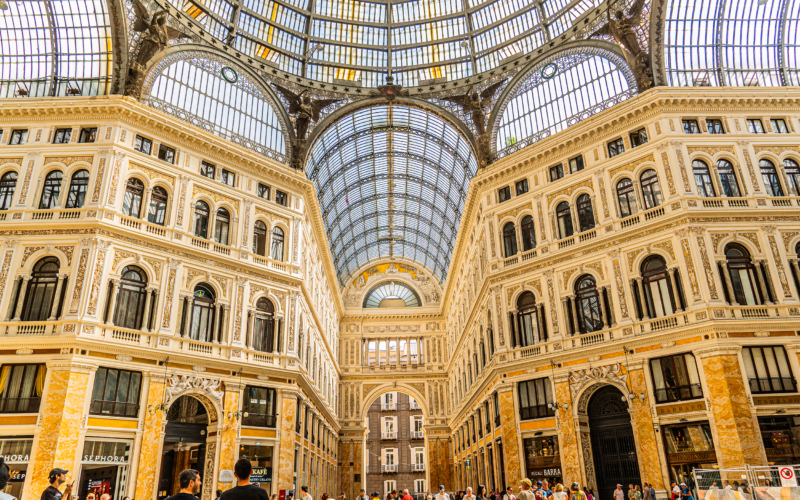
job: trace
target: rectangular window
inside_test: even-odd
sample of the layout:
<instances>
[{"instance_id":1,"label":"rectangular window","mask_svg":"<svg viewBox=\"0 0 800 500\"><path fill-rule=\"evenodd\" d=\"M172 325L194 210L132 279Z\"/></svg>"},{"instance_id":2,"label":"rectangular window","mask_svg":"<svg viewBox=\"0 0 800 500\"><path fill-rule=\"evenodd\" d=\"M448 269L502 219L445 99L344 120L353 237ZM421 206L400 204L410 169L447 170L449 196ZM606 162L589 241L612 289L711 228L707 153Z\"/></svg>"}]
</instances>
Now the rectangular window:
<instances>
[{"instance_id":1,"label":"rectangular window","mask_svg":"<svg viewBox=\"0 0 800 500\"><path fill-rule=\"evenodd\" d=\"M646 128L642 128L630 134L630 138L631 146L634 148L638 146L642 145L648 142L648 138Z\"/></svg>"},{"instance_id":2,"label":"rectangular window","mask_svg":"<svg viewBox=\"0 0 800 500\"><path fill-rule=\"evenodd\" d=\"M257 195L262 198L266 200L270 200L271 189L269 186L259 183L258 186Z\"/></svg>"},{"instance_id":3,"label":"rectangular window","mask_svg":"<svg viewBox=\"0 0 800 500\"><path fill-rule=\"evenodd\" d=\"M235 185L235 174L225 169L223 169L221 173L221 181L222 183L232 187Z\"/></svg>"},{"instance_id":4,"label":"rectangular window","mask_svg":"<svg viewBox=\"0 0 800 500\"><path fill-rule=\"evenodd\" d=\"M762 121L759 119L746 119L748 129L750 133L757 134L764 134L765 132Z\"/></svg>"},{"instance_id":5,"label":"rectangular window","mask_svg":"<svg viewBox=\"0 0 800 500\"><path fill-rule=\"evenodd\" d=\"M382 396L382 410L387 411L397 410L396 401L396 397L395 393L387 393Z\"/></svg>"},{"instance_id":6,"label":"rectangular window","mask_svg":"<svg viewBox=\"0 0 800 500\"><path fill-rule=\"evenodd\" d=\"M555 181L564 177L564 170L562 164L559 164L549 168L550 176L550 180L551 182Z\"/></svg>"},{"instance_id":7,"label":"rectangular window","mask_svg":"<svg viewBox=\"0 0 800 500\"><path fill-rule=\"evenodd\" d=\"M28 134L28 129L23 130L19 129L17 130L13 130L10 138L9 145L20 145L25 144Z\"/></svg>"},{"instance_id":8,"label":"rectangular window","mask_svg":"<svg viewBox=\"0 0 800 500\"><path fill-rule=\"evenodd\" d=\"M425 485L425 480L423 479L416 479L415 481L414 479L415 493L418 494L422 494L427 491L426 490ZM424 462L420 464L424 466Z\"/></svg>"},{"instance_id":9,"label":"rectangular window","mask_svg":"<svg viewBox=\"0 0 800 500\"><path fill-rule=\"evenodd\" d=\"M520 419L524 420L554 416L555 414L554 410L549 407L553 402L552 388L549 379L545 378L542 378L519 383L520 409Z\"/></svg>"},{"instance_id":10,"label":"rectangular window","mask_svg":"<svg viewBox=\"0 0 800 500\"><path fill-rule=\"evenodd\" d=\"M528 192L528 181L527 179L523 179L515 183L515 191L516 195L520 195Z\"/></svg>"},{"instance_id":11,"label":"rectangular window","mask_svg":"<svg viewBox=\"0 0 800 500\"><path fill-rule=\"evenodd\" d=\"M162 144L159 146L158 157L159 159L168 163L174 164L175 158L175 150Z\"/></svg>"},{"instance_id":12,"label":"rectangular window","mask_svg":"<svg viewBox=\"0 0 800 500\"><path fill-rule=\"evenodd\" d=\"M707 124L708 132L711 134L725 134L721 119L707 119L706 124Z\"/></svg>"},{"instance_id":13,"label":"rectangular window","mask_svg":"<svg viewBox=\"0 0 800 500\"><path fill-rule=\"evenodd\" d=\"M391 492L396 490L396 481L384 481L384 493L381 497L386 498Z\"/></svg>"},{"instance_id":14,"label":"rectangular window","mask_svg":"<svg viewBox=\"0 0 800 500\"><path fill-rule=\"evenodd\" d=\"M242 407L243 411L247 412L247 416L243 418L242 425L274 428L276 425L276 393L275 389L269 388L246 386L244 393L244 399Z\"/></svg>"},{"instance_id":15,"label":"rectangular window","mask_svg":"<svg viewBox=\"0 0 800 500\"><path fill-rule=\"evenodd\" d=\"M201 161L200 170L200 175L211 179L215 179L215 165L208 163L204 161Z\"/></svg>"},{"instance_id":16,"label":"rectangular window","mask_svg":"<svg viewBox=\"0 0 800 500\"><path fill-rule=\"evenodd\" d=\"M286 193L276 189L275 202L283 206L287 206L288 204L288 196Z\"/></svg>"},{"instance_id":17,"label":"rectangular window","mask_svg":"<svg viewBox=\"0 0 800 500\"><path fill-rule=\"evenodd\" d=\"M689 134L701 134L700 129L697 120L684 120L682 121L684 133Z\"/></svg>"},{"instance_id":18,"label":"rectangular window","mask_svg":"<svg viewBox=\"0 0 800 500\"><path fill-rule=\"evenodd\" d=\"M770 119L771 129L772 127L773 132L785 134L789 132L788 128L784 119Z\"/></svg>"},{"instance_id":19,"label":"rectangular window","mask_svg":"<svg viewBox=\"0 0 800 500\"><path fill-rule=\"evenodd\" d=\"M26 365L4 365L0 371L0 413L38 413L43 390L46 371L46 364L28 364Z\"/></svg>"},{"instance_id":20,"label":"rectangular window","mask_svg":"<svg viewBox=\"0 0 800 500\"><path fill-rule=\"evenodd\" d=\"M295 429L297 434L301 434L302 427L301 422L302 420L301 416L301 412L302 404L300 398L298 398L297 401L296 421L296 425Z\"/></svg>"},{"instance_id":21,"label":"rectangular window","mask_svg":"<svg viewBox=\"0 0 800 500\"><path fill-rule=\"evenodd\" d=\"M421 439L424 437L423 432L423 417L420 415L416 415L411 417L411 439Z\"/></svg>"},{"instance_id":22,"label":"rectangular window","mask_svg":"<svg viewBox=\"0 0 800 500\"><path fill-rule=\"evenodd\" d=\"M139 409L140 390L142 376L141 372L106 368L99 368L96 372L90 409L90 414L129 417L137 417Z\"/></svg>"},{"instance_id":23,"label":"rectangular window","mask_svg":"<svg viewBox=\"0 0 800 500\"><path fill-rule=\"evenodd\" d=\"M574 173L584 169L584 161L582 155L573 158L569 160L569 172Z\"/></svg>"},{"instance_id":24,"label":"rectangular window","mask_svg":"<svg viewBox=\"0 0 800 500\"><path fill-rule=\"evenodd\" d=\"M93 128L83 128L80 133L79 140L80 143L94 143L97 138L98 127Z\"/></svg>"},{"instance_id":25,"label":"rectangular window","mask_svg":"<svg viewBox=\"0 0 800 500\"><path fill-rule=\"evenodd\" d=\"M500 414L499 395L496 391L493 396L494 404L494 420L495 428L498 428L500 425Z\"/></svg>"},{"instance_id":26,"label":"rectangular window","mask_svg":"<svg viewBox=\"0 0 800 500\"><path fill-rule=\"evenodd\" d=\"M151 140L138 135L136 135L134 142L134 149L147 155L150 155L152 151L152 142Z\"/></svg>"},{"instance_id":27,"label":"rectangular window","mask_svg":"<svg viewBox=\"0 0 800 500\"><path fill-rule=\"evenodd\" d=\"M397 426L396 417L382 417L382 432L381 439L391 439L393 440L398 438L397 433Z\"/></svg>"},{"instance_id":28,"label":"rectangular window","mask_svg":"<svg viewBox=\"0 0 800 500\"><path fill-rule=\"evenodd\" d=\"M382 450L383 452L383 461L382 472L397 472L397 456L396 449L392 448L387 448Z\"/></svg>"},{"instance_id":29,"label":"rectangular window","mask_svg":"<svg viewBox=\"0 0 800 500\"><path fill-rule=\"evenodd\" d=\"M622 138L620 138L613 141L608 144L608 153L610 158L621 154L625 151L624 142Z\"/></svg>"},{"instance_id":30,"label":"rectangular window","mask_svg":"<svg viewBox=\"0 0 800 500\"><path fill-rule=\"evenodd\" d=\"M751 393L755 394L789 392L795 392L795 382L788 361L785 350L782 346L771 346L769 347L747 347L742 349L742 354L745 366L747 378L750 385Z\"/></svg>"},{"instance_id":31,"label":"rectangular window","mask_svg":"<svg viewBox=\"0 0 800 500\"><path fill-rule=\"evenodd\" d=\"M53 144L64 144L69 143L71 138L72 128L63 128L61 129L56 129Z\"/></svg>"},{"instance_id":32,"label":"rectangular window","mask_svg":"<svg viewBox=\"0 0 800 500\"><path fill-rule=\"evenodd\" d=\"M502 203L510 199L511 197L510 186L506 186L498 190L498 203Z\"/></svg>"},{"instance_id":33,"label":"rectangular window","mask_svg":"<svg viewBox=\"0 0 800 500\"><path fill-rule=\"evenodd\" d=\"M555 475L560 475L560 464L559 445L557 436L550 436L546 437L523 439L523 445L525 458L526 476L537 480Z\"/></svg>"},{"instance_id":34,"label":"rectangular window","mask_svg":"<svg viewBox=\"0 0 800 500\"><path fill-rule=\"evenodd\" d=\"M682 354L653 359L650 361L655 393L656 403L662 403L689 400L703 397L702 391L695 359L691 353Z\"/></svg>"}]
</instances>

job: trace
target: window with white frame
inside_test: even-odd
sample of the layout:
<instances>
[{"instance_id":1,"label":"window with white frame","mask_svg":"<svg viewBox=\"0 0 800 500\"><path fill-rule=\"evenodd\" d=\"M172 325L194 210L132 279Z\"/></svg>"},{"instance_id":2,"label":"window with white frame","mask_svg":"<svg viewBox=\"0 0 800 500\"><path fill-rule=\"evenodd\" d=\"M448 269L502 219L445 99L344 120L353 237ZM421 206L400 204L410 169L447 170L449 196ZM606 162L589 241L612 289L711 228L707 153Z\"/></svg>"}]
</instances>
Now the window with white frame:
<instances>
[{"instance_id":1,"label":"window with white frame","mask_svg":"<svg viewBox=\"0 0 800 500\"><path fill-rule=\"evenodd\" d=\"M418 479L414 481L415 493L423 493L426 491L425 484L425 480L423 479Z\"/></svg>"},{"instance_id":2,"label":"window with white frame","mask_svg":"<svg viewBox=\"0 0 800 500\"><path fill-rule=\"evenodd\" d=\"M387 448L382 450L383 455L382 458L382 472L397 472L398 454L396 448Z\"/></svg>"},{"instance_id":3,"label":"window with white frame","mask_svg":"<svg viewBox=\"0 0 800 500\"><path fill-rule=\"evenodd\" d=\"M410 417L411 421L411 439L419 439L423 438L423 434L422 430L423 426L423 417L420 415L415 415Z\"/></svg>"},{"instance_id":4,"label":"window with white frame","mask_svg":"<svg viewBox=\"0 0 800 500\"><path fill-rule=\"evenodd\" d=\"M381 417L382 439L397 439L397 426L396 417Z\"/></svg>"},{"instance_id":5,"label":"window with white frame","mask_svg":"<svg viewBox=\"0 0 800 500\"><path fill-rule=\"evenodd\" d=\"M396 410L396 405L397 397L396 393L387 393L382 396L382 410Z\"/></svg>"},{"instance_id":6,"label":"window with white frame","mask_svg":"<svg viewBox=\"0 0 800 500\"><path fill-rule=\"evenodd\" d=\"M421 407L417 401L413 398L409 397L410 403L410 409L421 409Z\"/></svg>"},{"instance_id":7,"label":"window with white frame","mask_svg":"<svg viewBox=\"0 0 800 500\"><path fill-rule=\"evenodd\" d=\"M384 497L387 497L392 491L396 490L396 481L391 480L393 481L384 481Z\"/></svg>"}]
</instances>

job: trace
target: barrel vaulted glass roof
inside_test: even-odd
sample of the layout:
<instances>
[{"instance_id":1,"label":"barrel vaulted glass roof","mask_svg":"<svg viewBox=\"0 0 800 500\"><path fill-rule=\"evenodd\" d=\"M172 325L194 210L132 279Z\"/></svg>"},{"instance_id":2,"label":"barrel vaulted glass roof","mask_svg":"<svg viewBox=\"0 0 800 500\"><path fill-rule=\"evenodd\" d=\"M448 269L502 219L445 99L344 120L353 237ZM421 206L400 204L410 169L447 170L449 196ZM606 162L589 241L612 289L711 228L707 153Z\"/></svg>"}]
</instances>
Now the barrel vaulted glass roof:
<instances>
[{"instance_id":1,"label":"barrel vaulted glass roof","mask_svg":"<svg viewBox=\"0 0 800 500\"><path fill-rule=\"evenodd\" d=\"M354 271L370 261L395 256L413 260L427 267L444 283L469 183L477 170L477 162L468 141L451 124L419 108L396 105L383 105L360 109L337 120L322 133L309 152L306 173L316 184L334 260L340 280L344 283Z\"/></svg>"}]
</instances>

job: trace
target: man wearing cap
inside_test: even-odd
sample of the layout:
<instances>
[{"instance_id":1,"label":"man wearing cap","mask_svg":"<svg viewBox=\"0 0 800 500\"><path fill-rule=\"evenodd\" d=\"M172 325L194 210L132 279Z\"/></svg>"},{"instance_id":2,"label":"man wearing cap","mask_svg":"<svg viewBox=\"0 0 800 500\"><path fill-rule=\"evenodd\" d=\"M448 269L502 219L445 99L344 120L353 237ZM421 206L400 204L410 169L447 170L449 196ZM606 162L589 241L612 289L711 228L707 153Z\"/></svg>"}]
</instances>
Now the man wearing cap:
<instances>
[{"instance_id":1,"label":"man wearing cap","mask_svg":"<svg viewBox=\"0 0 800 500\"><path fill-rule=\"evenodd\" d=\"M450 500L449 495L448 496L446 492L445 494L445 486L440 484L439 491L435 496L435 500Z\"/></svg>"},{"instance_id":2,"label":"man wearing cap","mask_svg":"<svg viewBox=\"0 0 800 500\"><path fill-rule=\"evenodd\" d=\"M520 492L518 496L518 500L535 500L535 496L531 490L532 488L532 483L529 478L525 478L521 480L520 488Z\"/></svg>"},{"instance_id":3,"label":"man wearing cap","mask_svg":"<svg viewBox=\"0 0 800 500\"><path fill-rule=\"evenodd\" d=\"M41 496L41 500L60 500L63 495L67 500L71 499L72 487L72 483L67 484L63 493L58 489L66 480L66 474L68 474L68 470L57 468L53 468L48 477L50 486L44 490Z\"/></svg>"},{"instance_id":4,"label":"man wearing cap","mask_svg":"<svg viewBox=\"0 0 800 500\"><path fill-rule=\"evenodd\" d=\"M624 493L622 489L622 484L617 484L615 489L614 492L614 500L625 500L625 496Z\"/></svg>"},{"instance_id":5,"label":"man wearing cap","mask_svg":"<svg viewBox=\"0 0 800 500\"><path fill-rule=\"evenodd\" d=\"M684 500L694 500L694 497L690 488L688 487L686 483L681 483L680 488L681 486L681 499Z\"/></svg>"},{"instance_id":6,"label":"man wearing cap","mask_svg":"<svg viewBox=\"0 0 800 500\"><path fill-rule=\"evenodd\" d=\"M356 499L357 500L368 500L365 489L361 489L359 492L359 494Z\"/></svg>"},{"instance_id":7,"label":"man wearing cap","mask_svg":"<svg viewBox=\"0 0 800 500\"><path fill-rule=\"evenodd\" d=\"M347 500L346 495L346 493L345 492L341 492L340 495L340 500Z\"/></svg>"}]
</instances>

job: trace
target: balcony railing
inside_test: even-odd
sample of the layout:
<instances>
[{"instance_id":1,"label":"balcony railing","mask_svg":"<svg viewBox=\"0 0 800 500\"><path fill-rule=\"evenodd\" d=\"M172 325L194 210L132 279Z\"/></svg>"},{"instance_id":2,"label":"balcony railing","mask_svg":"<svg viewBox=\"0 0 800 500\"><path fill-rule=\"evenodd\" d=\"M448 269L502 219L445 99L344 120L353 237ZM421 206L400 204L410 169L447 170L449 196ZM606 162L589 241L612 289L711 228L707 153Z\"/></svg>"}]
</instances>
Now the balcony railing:
<instances>
[{"instance_id":1,"label":"balcony railing","mask_svg":"<svg viewBox=\"0 0 800 500\"><path fill-rule=\"evenodd\" d=\"M397 407L396 403L382 403L381 406L381 410L384 411L393 411L397 409Z\"/></svg>"},{"instance_id":2,"label":"balcony railing","mask_svg":"<svg viewBox=\"0 0 800 500\"><path fill-rule=\"evenodd\" d=\"M381 472L384 473L397 473L398 469L398 468L397 464L389 464L387 465L385 464L381 466Z\"/></svg>"},{"instance_id":3,"label":"balcony railing","mask_svg":"<svg viewBox=\"0 0 800 500\"><path fill-rule=\"evenodd\" d=\"M397 439L397 433L394 431L385 431L381 433L381 438L385 440L393 440Z\"/></svg>"},{"instance_id":4,"label":"balcony railing","mask_svg":"<svg viewBox=\"0 0 800 500\"><path fill-rule=\"evenodd\" d=\"M41 398L39 397L30 397L26 398L4 398L0 399L0 413L38 413L40 408Z\"/></svg>"},{"instance_id":5,"label":"balcony railing","mask_svg":"<svg viewBox=\"0 0 800 500\"><path fill-rule=\"evenodd\" d=\"M251 413L253 412L248 412L246 417L245 415L242 420L242 425L249 426L259 427L274 428L276 427L276 416L274 415Z\"/></svg>"},{"instance_id":6,"label":"balcony railing","mask_svg":"<svg viewBox=\"0 0 800 500\"><path fill-rule=\"evenodd\" d=\"M421 431L412 431L411 434L411 439L423 439L424 437L424 432L420 430Z\"/></svg>"},{"instance_id":7,"label":"balcony railing","mask_svg":"<svg viewBox=\"0 0 800 500\"><path fill-rule=\"evenodd\" d=\"M93 400L90 406L90 414L107 416L128 417L134 418L138 416L139 407L139 403L132 403L111 401Z\"/></svg>"}]
</instances>

